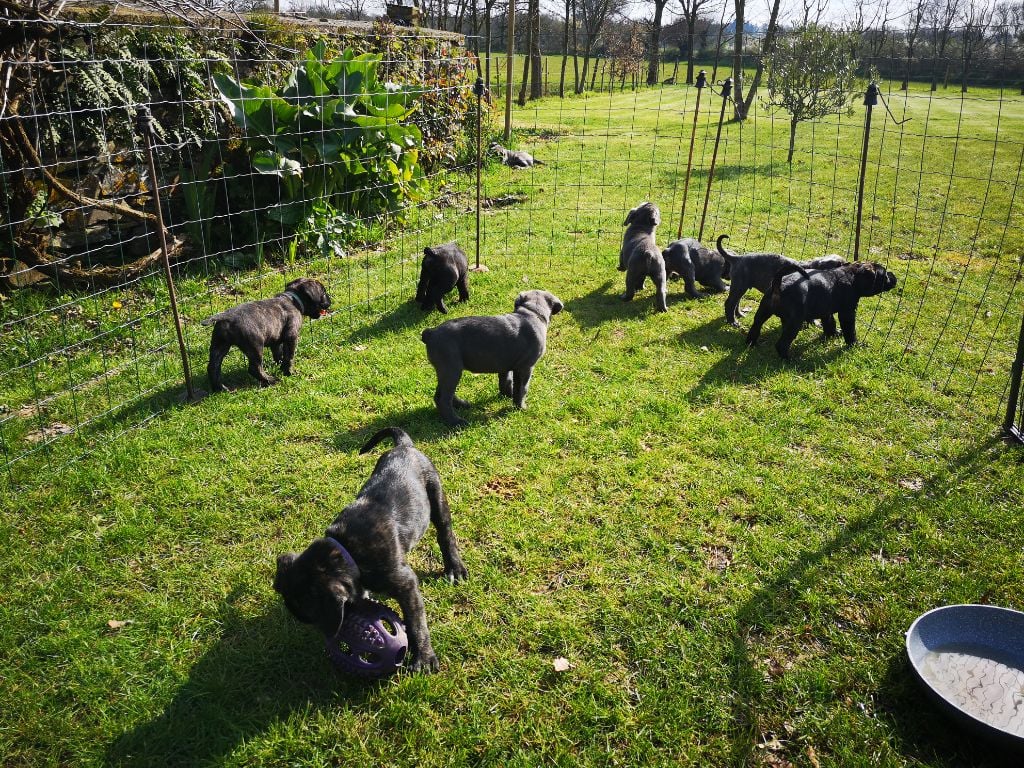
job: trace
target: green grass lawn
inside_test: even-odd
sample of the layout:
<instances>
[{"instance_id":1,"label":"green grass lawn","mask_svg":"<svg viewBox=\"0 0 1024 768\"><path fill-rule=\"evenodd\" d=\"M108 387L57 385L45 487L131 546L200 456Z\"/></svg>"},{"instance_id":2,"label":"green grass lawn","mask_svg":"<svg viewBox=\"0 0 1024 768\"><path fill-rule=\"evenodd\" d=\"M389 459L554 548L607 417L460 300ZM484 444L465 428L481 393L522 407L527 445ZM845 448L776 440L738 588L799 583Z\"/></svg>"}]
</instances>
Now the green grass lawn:
<instances>
[{"instance_id":1,"label":"green grass lawn","mask_svg":"<svg viewBox=\"0 0 1024 768\"><path fill-rule=\"evenodd\" d=\"M536 103L516 112L517 143L548 163L522 174L491 166L485 176L485 196L521 192L525 203L485 211L482 260L492 271L471 276L469 304L450 304L450 317L508 312L519 290L540 286L564 299L522 413L497 396L494 377L466 375L460 388L471 426L454 432L439 423L430 400L435 382L418 334L442 319L411 304L421 247L457 237L473 259L472 179L451 179L452 205L422 209L377 248L282 270L320 274L336 298L336 314L304 328L294 375L269 391L252 388L237 351L226 360L227 378L239 391L145 419L182 387L159 282L73 301L78 310L49 318L45 298L19 298L4 312L40 313L0 348L9 367L68 338L81 344L3 378L5 450L24 452L3 492L0 628L0 751L5 765L810 766L951 766L991 764L985 745L965 737L922 699L905 662L902 635L917 614L944 603L985 602L1021 609L1024 453L1001 442L997 430L1022 307L1020 196L1013 191L1024 138L1021 97L991 93L887 94L893 113L914 118L900 128L875 113L862 256L886 262L901 280L898 290L861 303L857 348L804 330L791 365L774 355L775 320L753 350L723 321L721 296L691 302L673 282L667 314L655 314L650 290L624 305L616 259L625 210L648 198L663 207L662 243L674 238L682 200L694 90L678 87ZM413 554L442 671L364 686L333 671L314 631L293 621L270 587L276 554L305 547L355 495L377 458L357 450L380 426L402 426L439 467L471 581L447 585L431 532ZM780 249L800 258L833 251L850 256L863 117L855 115L800 128L794 167L785 164L788 125L764 112L724 130L704 240L726 231L735 250ZM271 269L245 275L209 269L180 275L193 366L201 373L209 334L194 321L221 307L280 290L286 275ZM719 102L705 93L683 233L697 234ZM33 429L90 421L77 435L34 449ZM118 328L132 316L115 348L90 346L89 335Z\"/></svg>"}]
</instances>

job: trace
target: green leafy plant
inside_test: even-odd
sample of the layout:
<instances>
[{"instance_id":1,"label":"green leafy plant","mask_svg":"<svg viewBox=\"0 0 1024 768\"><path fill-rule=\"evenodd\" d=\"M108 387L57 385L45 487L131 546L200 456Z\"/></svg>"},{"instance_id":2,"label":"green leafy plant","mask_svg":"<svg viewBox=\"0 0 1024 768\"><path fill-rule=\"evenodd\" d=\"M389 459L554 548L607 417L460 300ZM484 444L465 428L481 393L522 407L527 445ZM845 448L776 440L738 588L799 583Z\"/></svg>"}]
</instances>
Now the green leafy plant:
<instances>
[{"instance_id":1,"label":"green leafy plant","mask_svg":"<svg viewBox=\"0 0 1024 768\"><path fill-rule=\"evenodd\" d=\"M420 197L426 185L419 161L422 133L409 119L416 108L416 90L378 79L379 54L356 54L349 48L338 58L327 62L324 43L318 43L295 69L282 89L244 83L222 74L214 75L214 84L245 135L245 141L254 171L278 179L283 202L267 217L289 228L299 226L315 201L324 200L339 212L366 217L386 212L400 217L405 204Z\"/></svg>"}]
</instances>

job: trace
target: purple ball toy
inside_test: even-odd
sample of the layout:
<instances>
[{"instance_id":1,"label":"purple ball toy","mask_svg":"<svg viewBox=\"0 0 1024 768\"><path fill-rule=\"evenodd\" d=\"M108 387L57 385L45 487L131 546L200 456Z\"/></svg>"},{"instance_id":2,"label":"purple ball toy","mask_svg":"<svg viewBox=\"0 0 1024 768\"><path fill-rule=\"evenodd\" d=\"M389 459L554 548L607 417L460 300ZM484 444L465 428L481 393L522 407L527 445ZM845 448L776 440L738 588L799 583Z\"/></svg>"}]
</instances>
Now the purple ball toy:
<instances>
[{"instance_id":1,"label":"purple ball toy","mask_svg":"<svg viewBox=\"0 0 1024 768\"><path fill-rule=\"evenodd\" d=\"M404 626L396 613L386 606L373 600L365 599L346 605L344 620L336 636L325 638L326 651L332 662L344 672L369 679L385 678L399 669L408 649L408 640Z\"/></svg>"}]
</instances>

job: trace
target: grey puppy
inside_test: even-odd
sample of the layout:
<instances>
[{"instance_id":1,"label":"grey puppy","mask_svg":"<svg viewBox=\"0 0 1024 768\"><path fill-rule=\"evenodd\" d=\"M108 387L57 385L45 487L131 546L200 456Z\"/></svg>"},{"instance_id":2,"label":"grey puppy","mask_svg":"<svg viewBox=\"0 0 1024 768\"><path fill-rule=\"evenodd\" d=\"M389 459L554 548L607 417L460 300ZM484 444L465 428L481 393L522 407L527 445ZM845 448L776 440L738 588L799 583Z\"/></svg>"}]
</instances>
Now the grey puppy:
<instances>
[{"instance_id":1,"label":"grey puppy","mask_svg":"<svg viewBox=\"0 0 1024 768\"><path fill-rule=\"evenodd\" d=\"M530 153L520 150L510 150L497 143L493 143L489 149L501 158L501 162L506 165L513 168L527 168L546 164L541 161L536 159Z\"/></svg>"},{"instance_id":2,"label":"grey puppy","mask_svg":"<svg viewBox=\"0 0 1024 768\"><path fill-rule=\"evenodd\" d=\"M429 522L434 524L447 578L453 584L469 576L461 558L453 531L450 511L436 468L401 428L388 427L375 434L359 452L363 455L390 436L396 445L380 457L371 475L358 494L326 530L325 537L314 540L301 554L288 553L278 556L273 589L280 593L289 611L301 622L315 625L327 636L336 636L343 621L346 604L362 600L367 591L387 594L399 600L410 641L409 670L432 672L438 670L438 660L431 643L418 578L407 562L408 553L424 535Z\"/></svg>"},{"instance_id":3,"label":"grey puppy","mask_svg":"<svg viewBox=\"0 0 1024 768\"><path fill-rule=\"evenodd\" d=\"M728 264L728 273L724 275L730 282L729 292L725 302L725 318L732 326L739 327L736 313L743 314L739 309L739 304L744 294L751 288L757 288L762 294L768 291L777 272L783 267L800 272L806 277L806 270L822 270L834 268L846 263L845 259L836 255L829 255L813 260L798 262L780 254L767 252L757 252L740 255L726 250L722 244L729 236L723 234L717 239L716 248Z\"/></svg>"},{"instance_id":4,"label":"grey puppy","mask_svg":"<svg viewBox=\"0 0 1024 768\"><path fill-rule=\"evenodd\" d=\"M464 371L498 374L499 393L512 398L516 407L523 410L533 368L545 352L547 331L551 317L562 310L563 304L556 296L544 290L529 290L519 294L515 300L513 313L496 316L472 316L447 321L436 328L424 330L421 336L430 362L435 369L438 381L434 401L441 418L449 425L460 426L467 424L454 410L455 406L465 407L470 404L453 395Z\"/></svg>"},{"instance_id":5,"label":"grey puppy","mask_svg":"<svg viewBox=\"0 0 1024 768\"><path fill-rule=\"evenodd\" d=\"M424 312L436 307L441 313L447 313L447 309L442 298L454 288L458 288L460 302L467 301L469 297L468 282L468 257L456 242L450 242L437 246L424 248L424 256L415 300L420 303Z\"/></svg>"},{"instance_id":6,"label":"grey puppy","mask_svg":"<svg viewBox=\"0 0 1024 768\"><path fill-rule=\"evenodd\" d=\"M655 303L658 311L667 311L667 293L665 261L655 239L656 228L660 224L661 218L658 206L650 202L645 202L629 211L623 223L627 227L620 250L618 270L626 272L626 289L621 298L625 301L630 301L638 290L642 290L646 277L650 277L655 287Z\"/></svg>"},{"instance_id":7,"label":"grey puppy","mask_svg":"<svg viewBox=\"0 0 1024 768\"><path fill-rule=\"evenodd\" d=\"M680 277L684 280L686 294L692 298L699 298L705 295L696 289L695 282L699 282L704 286L716 292L725 292L728 288L722 281L723 275L728 275L728 263L721 254L707 248L694 238L684 238L670 244L662 253L666 270L670 277L674 275Z\"/></svg>"},{"instance_id":8,"label":"grey puppy","mask_svg":"<svg viewBox=\"0 0 1024 768\"><path fill-rule=\"evenodd\" d=\"M747 343L751 345L757 343L763 323L774 314L782 319L782 332L776 344L776 350L782 359L788 359L792 343L805 323L820 319L826 339L837 333L836 314L847 346L856 343L856 312L860 298L879 294L895 287L898 279L882 265L877 263L857 262L829 269L801 275L788 274L789 268L781 269L762 299L747 335Z\"/></svg>"},{"instance_id":9,"label":"grey puppy","mask_svg":"<svg viewBox=\"0 0 1024 768\"><path fill-rule=\"evenodd\" d=\"M263 369L263 348L270 346L274 360L286 376L292 373L292 364L304 315L316 319L325 314L331 305L331 299L320 281L309 278L300 278L287 283L284 292L271 298L245 303L216 314L201 321L204 326L214 325L207 369L210 387L213 392L230 392L221 379L222 362L232 346L237 346L248 358L248 371L262 387L273 385L274 381Z\"/></svg>"}]
</instances>

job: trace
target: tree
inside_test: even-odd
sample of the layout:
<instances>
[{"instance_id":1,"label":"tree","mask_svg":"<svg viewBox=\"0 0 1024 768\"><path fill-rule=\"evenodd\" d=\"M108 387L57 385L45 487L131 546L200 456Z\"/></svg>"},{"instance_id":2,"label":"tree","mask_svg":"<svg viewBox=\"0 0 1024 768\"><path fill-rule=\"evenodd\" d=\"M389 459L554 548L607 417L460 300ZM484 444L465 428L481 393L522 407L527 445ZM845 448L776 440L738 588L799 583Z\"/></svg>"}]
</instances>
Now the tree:
<instances>
[{"instance_id":1,"label":"tree","mask_svg":"<svg viewBox=\"0 0 1024 768\"><path fill-rule=\"evenodd\" d=\"M931 31L933 56L934 63L930 91L937 91L938 67L939 61L943 58L952 33L952 25L959 11L960 0L929 0L926 15L926 20ZM946 64L946 72L948 77L948 63Z\"/></svg>"},{"instance_id":2,"label":"tree","mask_svg":"<svg viewBox=\"0 0 1024 768\"><path fill-rule=\"evenodd\" d=\"M584 58L581 76L577 82L576 93L582 93L586 88L586 81L589 69L589 65L596 41L609 17L624 5L624 0L577 0L576 4L582 18L583 29L585 33L584 52Z\"/></svg>"},{"instance_id":3,"label":"tree","mask_svg":"<svg viewBox=\"0 0 1024 768\"><path fill-rule=\"evenodd\" d=\"M653 0L655 10L650 37L650 54L647 81L647 85L657 85L659 81L660 63L660 54L662 23L663 13L668 0Z\"/></svg>"},{"instance_id":4,"label":"tree","mask_svg":"<svg viewBox=\"0 0 1024 768\"><path fill-rule=\"evenodd\" d=\"M907 91L912 73L912 64L915 47L920 31L926 8L926 0L914 0L908 12L907 27L905 35L906 49L906 69L901 86L901 90Z\"/></svg>"},{"instance_id":5,"label":"tree","mask_svg":"<svg viewBox=\"0 0 1024 768\"><path fill-rule=\"evenodd\" d=\"M737 81L735 96L738 102L742 98L742 111L737 113L739 119L745 119L761 82L763 76L764 62L773 50L778 33L778 18L780 6L780 0L773 0L768 26L762 45L762 54L758 60L754 76L747 94L743 97L740 81Z\"/></svg>"},{"instance_id":6,"label":"tree","mask_svg":"<svg viewBox=\"0 0 1024 768\"><path fill-rule=\"evenodd\" d=\"M848 105L853 93L857 61L851 52L851 35L816 25L808 25L779 40L766 60L768 96L765 102L769 108L786 110L790 116L790 137L787 161L791 165L794 151L796 130L799 123L822 118L841 111Z\"/></svg>"},{"instance_id":7,"label":"tree","mask_svg":"<svg viewBox=\"0 0 1024 768\"><path fill-rule=\"evenodd\" d=\"M992 22L994 8L985 0L967 0L962 10L961 55L962 64L961 73L961 92L966 93L968 89L967 80L973 63L981 52L986 48L988 41L988 30Z\"/></svg>"},{"instance_id":8,"label":"tree","mask_svg":"<svg viewBox=\"0 0 1024 768\"><path fill-rule=\"evenodd\" d=\"M687 66L686 83L692 85L694 81L694 67L695 47L694 42L699 12L712 0L680 0L683 14L686 25L687 47Z\"/></svg>"}]
</instances>

